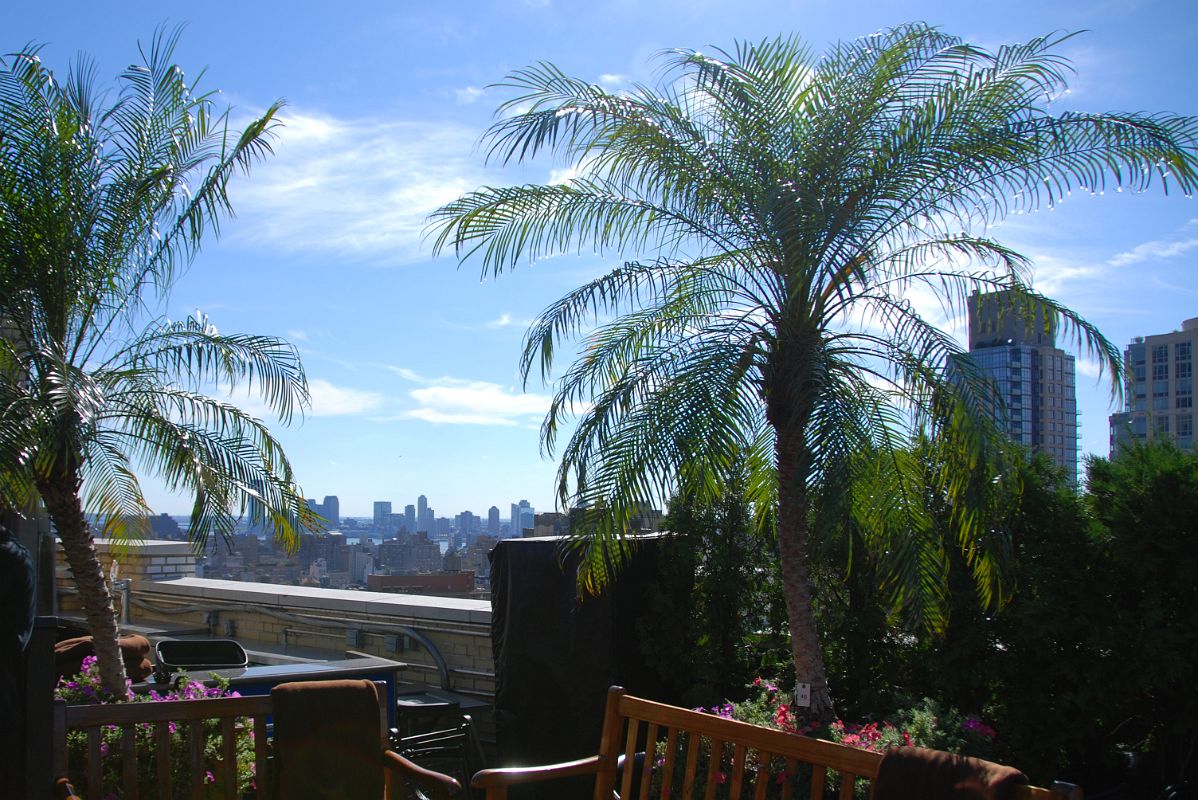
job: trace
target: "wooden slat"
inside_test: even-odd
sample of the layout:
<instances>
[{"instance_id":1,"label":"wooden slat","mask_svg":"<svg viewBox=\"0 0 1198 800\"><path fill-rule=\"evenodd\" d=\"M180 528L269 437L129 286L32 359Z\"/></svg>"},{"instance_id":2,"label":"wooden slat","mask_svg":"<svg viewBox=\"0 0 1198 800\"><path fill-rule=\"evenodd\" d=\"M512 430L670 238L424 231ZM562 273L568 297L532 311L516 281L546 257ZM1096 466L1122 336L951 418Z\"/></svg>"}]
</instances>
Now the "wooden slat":
<instances>
[{"instance_id":1,"label":"wooden slat","mask_svg":"<svg viewBox=\"0 0 1198 800\"><path fill-rule=\"evenodd\" d=\"M732 798L740 798L745 770L745 764L747 756L747 750L744 745L739 743L735 745L732 758L733 759L730 770L730 791L729 796Z\"/></svg>"},{"instance_id":2,"label":"wooden slat","mask_svg":"<svg viewBox=\"0 0 1198 800\"><path fill-rule=\"evenodd\" d=\"M204 751L203 718L195 718L187 721L187 726L189 730L189 748L188 759L191 777L190 788L190 795L193 800L201 800L204 792L204 779L205 775L203 755Z\"/></svg>"},{"instance_id":3,"label":"wooden slat","mask_svg":"<svg viewBox=\"0 0 1198 800\"><path fill-rule=\"evenodd\" d=\"M665 755L665 759L662 769L662 787L659 800L670 800L671 794L672 782L676 760L678 730L672 727L668 731Z\"/></svg>"},{"instance_id":4,"label":"wooden slat","mask_svg":"<svg viewBox=\"0 0 1198 800\"><path fill-rule=\"evenodd\" d=\"M657 739L659 734L659 726L654 723L648 726L646 737L645 757L641 769L640 788L637 800L649 800L652 777L652 771L656 756Z\"/></svg>"},{"instance_id":5,"label":"wooden slat","mask_svg":"<svg viewBox=\"0 0 1198 800\"><path fill-rule=\"evenodd\" d=\"M102 797L104 793L102 781L101 758L101 732L98 727L87 730L87 770L88 794L97 797Z\"/></svg>"},{"instance_id":6,"label":"wooden slat","mask_svg":"<svg viewBox=\"0 0 1198 800\"><path fill-rule=\"evenodd\" d=\"M222 796L228 798L237 798L237 782L238 772L236 758L236 717L227 717L220 720L222 741L221 788Z\"/></svg>"},{"instance_id":7,"label":"wooden slat","mask_svg":"<svg viewBox=\"0 0 1198 800\"><path fill-rule=\"evenodd\" d=\"M785 765L784 769L788 779L784 781L781 794L782 800L789 800L793 795L794 778L797 773L797 761L794 757L787 756L784 761Z\"/></svg>"},{"instance_id":8,"label":"wooden slat","mask_svg":"<svg viewBox=\"0 0 1198 800\"><path fill-rule=\"evenodd\" d=\"M635 769L634 759L636 755L639 723L637 719L628 719L625 732L625 748L620 795L621 799L631 797L631 787Z\"/></svg>"},{"instance_id":9,"label":"wooden slat","mask_svg":"<svg viewBox=\"0 0 1198 800\"><path fill-rule=\"evenodd\" d=\"M810 796L811 800L823 800L827 773L827 769L820 765L812 765L812 772Z\"/></svg>"},{"instance_id":10,"label":"wooden slat","mask_svg":"<svg viewBox=\"0 0 1198 800\"><path fill-rule=\"evenodd\" d=\"M127 725L122 727L120 748L122 757L122 780L125 796L131 800L138 800L136 729L135 725Z\"/></svg>"},{"instance_id":11,"label":"wooden slat","mask_svg":"<svg viewBox=\"0 0 1198 800\"><path fill-rule=\"evenodd\" d=\"M170 721L158 721L154 723L155 753L157 768L157 788L159 800L170 800L173 795L170 726Z\"/></svg>"},{"instance_id":12,"label":"wooden slat","mask_svg":"<svg viewBox=\"0 0 1198 800\"><path fill-rule=\"evenodd\" d=\"M851 773L846 772L842 772L839 795L839 800L853 800L855 784L857 776Z\"/></svg>"},{"instance_id":13,"label":"wooden slat","mask_svg":"<svg viewBox=\"0 0 1198 800\"><path fill-rule=\"evenodd\" d=\"M758 751L758 765L756 773L755 783L754 800L764 800L770 779L770 763L773 757L768 751Z\"/></svg>"},{"instance_id":14,"label":"wooden slat","mask_svg":"<svg viewBox=\"0 0 1198 800\"><path fill-rule=\"evenodd\" d=\"M724 743L720 741L714 740L711 743L711 748L710 755L706 777L706 785L704 795L704 800L714 800L718 783L716 778L720 770L724 749Z\"/></svg>"},{"instance_id":15,"label":"wooden slat","mask_svg":"<svg viewBox=\"0 0 1198 800\"><path fill-rule=\"evenodd\" d=\"M259 796L267 796L269 791L268 783L271 779L267 772L268 766L268 741L266 715L253 717L254 752L255 764L255 783Z\"/></svg>"},{"instance_id":16,"label":"wooden slat","mask_svg":"<svg viewBox=\"0 0 1198 800\"><path fill-rule=\"evenodd\" d=\"M269 715L271 708L269 696L250 696L168 701L145 703L129 703L86 705L66 705L66 728L78 729L110 724L121 724L163 720L184 721L188 720L222 718L226 716L248 716Z\"/></svg>"},{"instance_id":17,"label":"wooden slat","mask_svg":"<svg viewBox=\"0 0 1198 800\"><path fill-rule=\"evenodd\" d=\"M66 721L67 705L64 700L56 699L53 706L53 740L54 744L53 751L53 777L56 779L67 775L68 768L66 746Z\"/></svg>"},{"instance_id":18,"label":"wooden slat","mask_svg":"<svg viewBox=\"0 0 1198 800\"><path fill-rule=\"evenodd\" d=\"M695 775L697 767L701 735L693 732L687 732L688 744L686 759L684 763L684 780L682 798L690 798L693 792Z\"/></svg>"}]
</instances>

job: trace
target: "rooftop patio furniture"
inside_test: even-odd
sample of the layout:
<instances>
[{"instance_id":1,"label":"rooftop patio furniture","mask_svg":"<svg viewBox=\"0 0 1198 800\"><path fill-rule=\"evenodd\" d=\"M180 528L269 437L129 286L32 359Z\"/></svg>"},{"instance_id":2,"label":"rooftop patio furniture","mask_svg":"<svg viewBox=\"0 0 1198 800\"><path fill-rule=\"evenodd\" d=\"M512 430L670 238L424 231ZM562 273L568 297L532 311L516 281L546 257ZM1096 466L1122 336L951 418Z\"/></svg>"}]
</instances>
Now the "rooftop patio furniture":
<instances>
[{"instance_id":1,"label":"rooftop patio furniture","mask_svg":"<svg viewBox=\"0 0 1198 800\"><path fill-rule=\"evenodd\" d=\"M839 800L852 800L857 782L868 782L873 800L891 800L913 785L904 776L935 781L953 771L936 772L943 762L934 757L930 762L916 754L912 763L892 763L882 786L876 781L885 758L882 754L641 699L627 694L621 687L610 688L597 754L574 761L544 766L489 769L475 774L472 786L485 791L487 800L506 800L510 786L561 778L594 776L593 800L679 798L715 798L718 785L726 784L728 798L792 797L796 786L805 786L810 800L822 800L835 783ZM1080 800L1080 792L1065 786L1049 789L1020 785L994 785L995 800ZM923 796L985 798L987 793L960 793L950 784L943 794ZM994 774L1012 784L1008 771L1000 767ZM932 791L929 783L923 782L919 791Z\"/></svg>"},{"instance_id":2,"label":"rooftop patio furniture","mask_svg":"<svg viewBox=\"0 0 1198 800\"><path fill-rule=\"evenodd\" d=\"M471 800L476 794L481 797L481 792L472 793L469 784L471 777L485 767L485 756L480 742L475 732L473 721L469 715L462 715L458 724L444 729L393 737L392 749L419 766L448 775L458 780L462 785L464 800Z\"/></svg>"},{"instance_id":3,"label":"rooftop patio furniture","mask_svg":"<svg viewBox=\"0 0 1198 800\"><path fill-rule=\"evenodd\" d=\"M56 785L58 797L74 797L74 788L84 797L99 798L118 788L125 799L139 797L136 758L123 758L119 787L103 786L101 729L112 724L121 727L120 753L129 754L135 751L135 725L147 723L153 726L153 758L157 761L156 784L148 796L162 800L173 799L170 724L192 729L187 760L190 796L200 796L205 790L206 770L212 765L217 797L238 798L236 770L231 768L235 754L235 734L240 725L249 725L254 734L254 760L258 797L297 800L308 796L407 799L409 787L418 787L429 800L451 800L461 791L457 780L420 767L389 749L389 730L386 726L385 690L366 680L280 684L271 695L137 703L70 705L61 700L54 702L54 775L62 777L68 774L67 731L83 730L88 738L84 772ZM204 764L204 720L218 720L221 736L221 755L216 765ZM340 746L356 742L375 777L366 779L367 794L348 794L359 786L358 767ZM334 761L313 758L311 744L335 740ZM270 741L267 722L273 716L275 742ZM316 780L334 781L322 787ZM319 709L317 722L313 722L314 709ZM309 764L296 768L297 759Z\"/></svg>"},{"instance_id":4,"label":"rooftop patio furniture","mask_svg":"<svg viewBox=\"0 0 1198 800\"><path fill-rule=\"evenodd\" d=\"M384 797L400 800L415 796L432 800L450 800L461 793L460 782L446 775L423 768L390 749L384 688L366 680L291 682L274 687L270 695L274 706L274 752L279 800L323 800Z\"/></svg>"}]
</instances>

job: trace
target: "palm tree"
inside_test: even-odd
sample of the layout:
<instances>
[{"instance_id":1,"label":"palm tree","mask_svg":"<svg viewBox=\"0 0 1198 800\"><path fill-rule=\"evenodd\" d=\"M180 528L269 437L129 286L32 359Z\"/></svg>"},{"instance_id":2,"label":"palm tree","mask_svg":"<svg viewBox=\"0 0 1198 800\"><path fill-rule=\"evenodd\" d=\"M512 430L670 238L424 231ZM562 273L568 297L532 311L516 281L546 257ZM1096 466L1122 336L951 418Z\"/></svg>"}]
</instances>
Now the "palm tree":
<instances>
[{"instance_id":1,"label":"palm tree","mask_svg":"<svg viewBox=\"0 0 1198 800\"><path fill-rule=\"evenodd\" d=\"M1046 314L1118 376L1118 351L1086 320L1029 288L1027 259L984 234L986 225L1008 214L1056 203L1068 190L1172 183L1188 193L1197 184L1195 120L1161 115L1049 114L1045 101L1065 89L1070 66L1058 51L1069 35L1053 35L989 52L921 24L911 24L836 46L818 59L794 38L739 45L730 52L668 52L660 84L615 94L568 76L546 62L512 73L502 85L516 90L483 141L491 160L524 162L547 150L573 167L575 176L558 184L478 189L439 209L429 221L437 252L451 247L460 260L479 257L484 275L584 247L602 254L642 253L552 304L527 332L520 369L526 382L535 370L547 380L560 343L581 336L581 351L559 382L541 434L550 453L565 422L578 422L560 454L558 500L603 510L578 544L584 555L583 586L599 588L627 551L626 522L641 502L660 500L680 484L715 486L742 453L753 470L752 497L765 516L774 511L797 681L812 685L812 716L832 714L808 578L809 540L836 507L848 509L894 551L894 600L929 605L943 582L942 566L916 545L930 528L918 466L900 452L916 431L934 435L954 454L935 487L960 502L995 449L986 388L952 338L927 321L907 298L912 289L929 288L951 309L962 309L971 290L1007 289L1013 314ZM970 504L952 504L959 543L988 600L997 597L999 561ZM867 471L861 451L890 455L886 470Z\"/></svg>"},{"instance_id":2,"label":"palm tree","mask_svg":"<svg viewBox=\"0 0 1198 800\"><path fill-rule=\"evenodd\" d=\"M287 543L315 521L293 481L291 467L268 426L218 395L232 389L255 389L285 422L308 400L306 379L295 348L275 337L221 334L204 315L173 322L155 315L154 308L195 255L203 237L231 209L226 191L229 179L267 153L278 102L239 133L229 130L228 110L217 114L210 94L196 94L172 59L178 33L160 32L121 77L119 95L108 106L97 86L93 67L81 59L60 82L30 46L0 60L0 465L0 506L28 509L40 499L57 529L95 641L103 685L123 695L126 675L118 652L114 610L85 513L96 515L104 534L122 540L145 533L149 510L135 472L141 469L161 479L168 488L195 494L190 532L198 547L232 532L240 514L271 529Z\"/></svg>"}]
</instances>

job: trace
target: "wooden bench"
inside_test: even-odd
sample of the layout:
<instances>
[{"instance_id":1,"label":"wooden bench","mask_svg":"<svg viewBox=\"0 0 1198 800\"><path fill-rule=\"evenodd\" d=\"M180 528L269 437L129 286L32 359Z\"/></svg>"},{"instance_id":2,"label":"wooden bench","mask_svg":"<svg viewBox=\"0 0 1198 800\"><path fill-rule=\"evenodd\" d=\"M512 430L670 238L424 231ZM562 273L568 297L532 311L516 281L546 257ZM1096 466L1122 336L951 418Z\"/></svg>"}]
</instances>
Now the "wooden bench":
<instances>
[{"instance_id":1,"label":"wooden bench","mask_svg":"<svg viewBox=\"0 0 1198 800\"><path fill-rule=\"evenodd\" d=\"M54 776L68 776L67 731L83 731L87 739L84 775L70 775L86 797L101 798L112 788L103 785L102 729L107 726L118 726L122 732L117 752L122 755L120 785L122 796L128 800L139 798L136 752L136 725L152 725L153 755L156 765L156 784L151 798L171 800L173 770L170 728L172 724L190 729L187 763L190 778L189 797L202 797L214 787L205 787L206 774L204 721L218 721L222 748L218 762L212 766L217 797L238 798L235 756L237 731L245 726L253 732L255 775L258 797L271 798L270 747L266 720L272 713L272 698L268 695L169 701L84 705L69 705L63 700L55 700L53 716ZM459 791L458 783L444 775L423 769L389 750L385 685L378 683L381 768L387 767L387 797L392 797L392 784L417 784L433 797L452 797ZM394 796L407 796L396 790Z\"/></svg>"},{"instance_id":2,"label":"wooden bench","mask_svg":"<svg viewBox=\"0 0 1198 800\"><path fill-rule=\"evenodd\" d=\"M610 688L597 755L570 762L545 766L490 769L475 774L471 785L486 792L486 800L505 800L509 786L558 778L594 775L594 800L629 800L714 798L721 783L728 789L719 795L733 799L778 797L788 800L794 795L796 785L807 784L810 800L822 800L835 784L839 800L853 800L857 784L868 783L871 796L883 755L823 740L783 732L713 715L658 703L628 695L621 687ZM1053 789L1022 786L1016 789L1012 800L1080 800L1080 792L1065 786Z\"/></svg>"}]
</instances>

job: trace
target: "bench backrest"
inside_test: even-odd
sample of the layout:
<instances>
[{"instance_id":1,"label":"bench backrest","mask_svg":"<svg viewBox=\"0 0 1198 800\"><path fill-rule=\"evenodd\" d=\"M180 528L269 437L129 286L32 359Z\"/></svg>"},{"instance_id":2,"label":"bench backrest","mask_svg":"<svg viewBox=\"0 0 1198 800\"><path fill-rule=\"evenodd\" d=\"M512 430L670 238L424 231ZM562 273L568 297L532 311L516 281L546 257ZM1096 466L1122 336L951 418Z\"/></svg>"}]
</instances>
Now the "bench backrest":
<instances>
[{"instance_id":1,"label":"bench backrest","mask_svg":"<svg viewBox=\"0 0 1198 800\"><path fill-rule=\"evenodd\" d=\"M252 733L255 794L262 799L272 796L267 720L272 714L271 695L71 706L60 700L55 700L53 725L54 773L57 778L69 775L67 731L81 731L86 738L84 774L69 776L86 782L79 786L86 797L102 797L112 789L103 785L103 758L121 754L120 788L123 798L139 798L139 782L137 752L138 726L142 726L142 741L148 737L156 770L155 783L148 797L171 800L177 763L172 761L171 728L188 730L185 760L190 783L184 794L195 798L212 789L204 785L206 780L214 781L217 797L239 797L236 755L238 733ZM388 744L386 685L376 682L379 700L380 755ZM215 720L219 738L218 758L208 758L205 721ZM115 725L121 731L116 753L104 751L104 728ZM391 772L386 773L389 794Z\"/></svg>"},{"instance_id":2,"label":"bench backrest","mask_svg":"<svg viewBox=\"0 0 1198 800\"><path fill-rule=\"evenodd\" d=\"M756 800L779 797L788 800L794 796L796 786L806 786L810 799L821 800L829 783L839 783L839 797L849 800L858 780L870 781L876 774L882 756L875 753L633 697L614 687L609 694L599 753L606 758L596 782L595 799L611 798L614 789L621 798L712 797L718 784L727 784L727 797L740 798L745 791ZM622 755L624 768L617 773L616 765Z\"/></svg>"},{"instance_id":3,"label":"bench backrest","mask_svg":"<svg viewBox=\"0 0 1198 800\"><path fill-rule=\"evenodd\" d=\"M111 788L102 786L103 758L115 754L104 751L102 734L105 727L115 726L121 730L117 751L121 756L121 790L124 798L138 798L137 725L148 726L156 769L155 797L171 800L173 771L171 747L172 725L190 730L186 758L190 779L189 795L198 795L203 789L206 773L204 720L218 720L220 735L220 757L212 774L222 797L238 797L235 762L236 736L239 725L249 726L253 733L255 774L262 781L267 774L268 737L266 724L271 711L271 698L267 696L248 696L166 701L89 705L70 705L58 699L54 707L54 769L56 777L68 775L67 731L82 731L86 738L86 765L83 777L85 784L80 787L88 797L101 797Z\"/></svg>"},{"instance_id":4,"label":"bench backrest","mask_svg":"<svg viewBox=\"0 0 1198 800\"><path fill-rule=\"evenodd\" d=\"M719 791L720 796L761 800L768 798L824 800L827 791L835 791L840 800L852 800L858 787L873 794L873 783L882 760L881 754L828 741L778 731L706 713L671 706L627 695L622 688L613 687L609 692L599 750L600 762L594 793L595 800L611 800L615 791L622 800L645 800L661 798L714 798L718 786L726 784L727 792ZM1072 800L1081 796L1070 787L1054 790L1019 786L1014 800Z\"/></svg>"}]
</instances>

